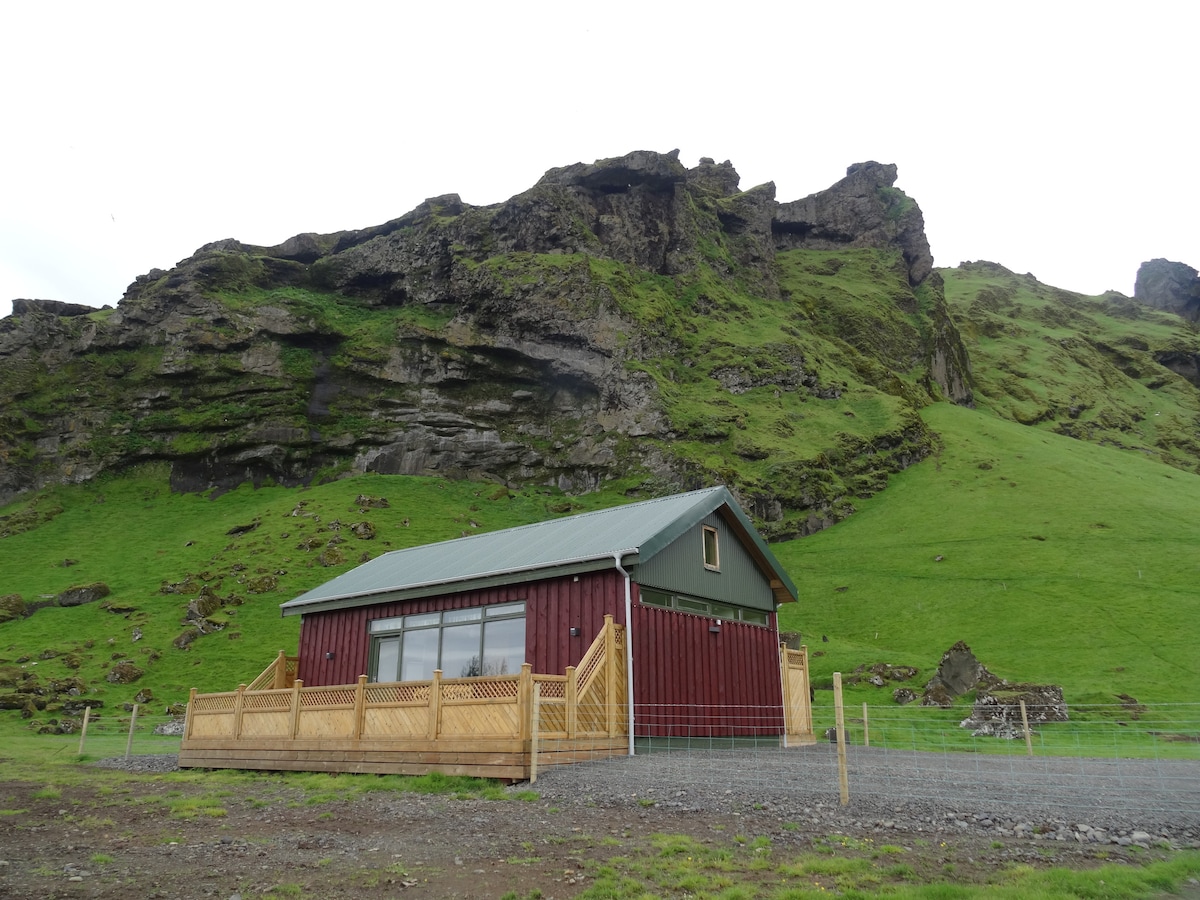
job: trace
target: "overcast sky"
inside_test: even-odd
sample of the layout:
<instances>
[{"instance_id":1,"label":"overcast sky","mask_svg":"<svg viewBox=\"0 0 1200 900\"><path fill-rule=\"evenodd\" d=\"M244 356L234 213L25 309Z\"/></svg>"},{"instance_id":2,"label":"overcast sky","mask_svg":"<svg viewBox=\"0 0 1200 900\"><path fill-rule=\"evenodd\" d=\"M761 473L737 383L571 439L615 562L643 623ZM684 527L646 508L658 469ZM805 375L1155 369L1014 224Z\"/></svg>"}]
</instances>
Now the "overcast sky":
<instances>
[{"instance_id":1,"label":"overcast sky","mask_svg":"<svg viewBox=\"0 0 1200 900\"><path fill-rule=\"evenodd\" d=\"M549 168L643 149L680 152L689 168L703 156L734 162L744 189L772 180L784 202L830 187L851 163L871 159L899 165L899 186L921 205L937 266L987 258L1071 291L1131 293L1139 263L1159 256L1200 267L1200 178L1195 177L1196 40L1200 3L1143 1L1136 3L739 2L730 4L631 2L283 3L7 2L0 13L0 317L16 296L116 305L130 281L153 268L168 268L207 242L229 237L269 246L297 233L361 228L396 218L427 197L457 191L468 204L494 204L529 187Z\"/></svg>"}]
</instances>

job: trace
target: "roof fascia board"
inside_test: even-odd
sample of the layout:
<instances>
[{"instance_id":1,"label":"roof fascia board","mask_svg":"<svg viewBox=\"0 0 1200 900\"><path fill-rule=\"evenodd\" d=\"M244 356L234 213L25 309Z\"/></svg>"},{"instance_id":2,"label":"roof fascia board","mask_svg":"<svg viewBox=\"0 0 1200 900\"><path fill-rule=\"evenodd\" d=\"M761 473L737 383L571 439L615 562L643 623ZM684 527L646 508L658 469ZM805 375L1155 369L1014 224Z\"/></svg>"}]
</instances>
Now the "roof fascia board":
<instances>
[{"instance_id":1,"label":"roof fascia board","mask_svg":"<svg viewBox=\"0 0 1200 900\"><path fill-rule=\"evenodd\" d=\"M636 566L639 560L637 547L615 552L508 569L466 577L432 581L398 590L390 589L370 591L309 601L298 605L294 600L281 604L281 616L305 614L417 599L448 593L459 593L516 583L597 571L615 567L617 553L625 566ZM529 575L539 575L539 579L531 579Z\"/></svg>"}]
</instances>

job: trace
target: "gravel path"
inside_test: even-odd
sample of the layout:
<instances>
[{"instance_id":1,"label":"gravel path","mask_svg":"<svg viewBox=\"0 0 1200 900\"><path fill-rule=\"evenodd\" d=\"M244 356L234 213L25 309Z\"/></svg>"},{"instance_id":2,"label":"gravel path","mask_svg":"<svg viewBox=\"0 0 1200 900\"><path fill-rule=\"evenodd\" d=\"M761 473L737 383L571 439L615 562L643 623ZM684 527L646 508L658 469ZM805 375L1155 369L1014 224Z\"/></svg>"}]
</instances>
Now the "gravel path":
<instances>
[{"instance_id":1,"label":"gravel path","mask_svg":"<svg viewBox=\"0 0 1200 900\"><path fill-rule=\"evenodd\" d=\"M598 805L649 804L696 810L772 809L797 822L816 821L848 827L940 831L972 828L996 829L1003 834L1043 834L1049 838L1084 842L1153 843L1164 837L1177 846L1200 846L1200 760L1155 760L1032 758L1017 755L945 754L852 747L847 751L850 804L840 806L835 746L820 744L813 747L762 751L729 750L658 753L551 768L540 773L535 789L545 798L560 803L585 802Z\"/></svg>"},{"instance_id":2,"label":"gravel path","mask_svg":"<svg viewBox=\"0 0 1200 900\"><path fill-rule=\"evenodd\" d=\"M1163 842L1179 847L1200 847L1200 760L1086 759L896 751L857 747L847 748L850 804L840 806L835 746L821 744L786 750L692 750L677 753L659 752L542 769L534 788L546 802L559 806L655 808L684 812L735 813L751 810L771 812L786 821L828 828L946 832L978 830L1050 840L1149 846ZM174 756L139 756L99 761L97 765L134 771L170 771L176 768Z\"/></svg>"}]
</instances>

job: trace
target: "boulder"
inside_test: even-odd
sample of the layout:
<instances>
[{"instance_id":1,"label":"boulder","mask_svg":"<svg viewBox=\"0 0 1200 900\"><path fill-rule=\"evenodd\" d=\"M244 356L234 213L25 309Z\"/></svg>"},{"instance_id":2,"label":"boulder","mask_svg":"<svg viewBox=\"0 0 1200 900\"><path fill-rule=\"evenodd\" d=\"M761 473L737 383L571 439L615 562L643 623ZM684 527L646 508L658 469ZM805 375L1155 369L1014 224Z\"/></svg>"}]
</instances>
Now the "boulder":
<instances>
[{"instance_id":1,"label":"boulder","mask_svg":"<svg viewBox=\"0 0 1200 900\"><path fill-rule=\"evenodd\" d=\"M96 582L92 584L72 587L60 593L56 599L56 604L61 607L73 607L93 602L102 599L110 594L110 588L103 582Z\"/></svg>"},{"instance_id":2,"label":"boulder","mask_svg":"<svg viewBox=\"0 0 1200 900\"><path fill-rule=\"evenodd\" d=\"M1011 684L1004 683L979 691L970 716L961 723L962 728L971 728L974 736L993 736L1008 739L1023 737L1023 724L1020 705L1024 702L1029 725L1069 721L1069 716L1060 685L1027 683Z\"/></svg>"},{"instance_id":3,"label":"boulder","mask_svg":"<svg viewBox=\"0 0 1200 900\"><path fill-rule=\"evenodd\" d=\"M13 593L0 596L0 623L20 618L26 615L26 605L24 600L20 594Z\"/></svg>"},{"instance_id":4,"label":"boulder","mask_svg":"<svg viewBox=\"0 0 1200 900\"><path fill-rule=\"evenodd\" d=\"M1154 308L1174 313L1192 322L1200 321L1200 277L1196 269L1183 263L1159 258L1142 263L1136 276L1134 298L1139 301Z\"/></svg>"},{"instance_id":5,"label":"boulder","mask_svg":"<svg viewBox=\"0 0 1200 900\"><path fill-rule=\"evenodd\" d=\"M115 664L106 676L106 681L115 684L126 684L137 680L145 674L144 670L130 660L126 659Z\"/></svg>"},{"instance_id":6,"label":"boulder","mask_svg":"<svg viewBox=\"0 0 1200 900\"><path fill-rule=\"evenodd\" d=\"M921 702L922 706L950 707L955 699L973 690L1003 682L978 661L966 643L959 640L943 654L936 672L926 685Z\"/></svg>"}]
</instances>

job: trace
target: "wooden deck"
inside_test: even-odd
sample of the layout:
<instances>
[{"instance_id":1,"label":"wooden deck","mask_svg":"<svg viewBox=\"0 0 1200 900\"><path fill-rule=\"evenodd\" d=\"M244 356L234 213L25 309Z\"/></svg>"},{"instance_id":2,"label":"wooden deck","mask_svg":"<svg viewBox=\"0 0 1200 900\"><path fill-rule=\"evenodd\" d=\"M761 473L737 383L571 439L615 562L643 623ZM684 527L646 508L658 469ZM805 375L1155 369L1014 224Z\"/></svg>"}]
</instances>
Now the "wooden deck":
<instances>
[{"instance_id":1,"label":"wooden deck","mask_svg":"<svg viewBox=\"0 0 1200 900\"><path fill-rule=\"evenodd\" d=\"M281 654L257 679L228 693L191 694L178 764L182 767L415 774L438 772L515 781L535 780L539 768L628 753L628 697L625 662L625 631L611 616L577 667L568 667L564 675L535 674L527 663L518 675L444 679L438 670L429 681L368 683L366 675L349 685L306 687L294 677L298 659ZM813 743L806 648L791 650L780 646L787 747Z\"/></svg>"},{"instance_id":2,"label":"wooden deck","mask_svg":"<svg viewBox=\"0 0 1200 900\"><path fill-rule=\"evenodd\" d=\"M179 765L185 767L424 774L434 771L517 781L529 779L539 767L627 753L627 696L624 657L624 629L607 616L605 627L579 664L562 675L534 674L527 663L518 675L443 679L439 670L430 681L369 684L365 675L350 685L306 687L299 681L281 687L295 669L295 658L282 655L256 680L229 693L191 694Z\"/></svg>"}]
</instances>

